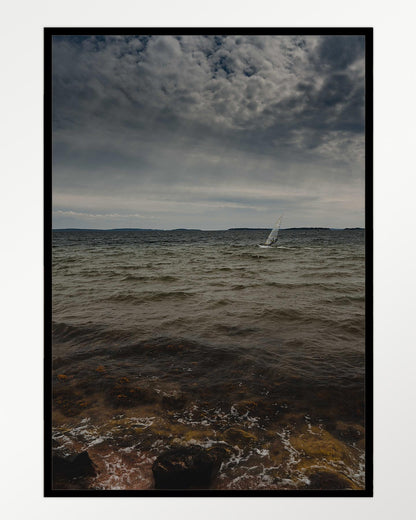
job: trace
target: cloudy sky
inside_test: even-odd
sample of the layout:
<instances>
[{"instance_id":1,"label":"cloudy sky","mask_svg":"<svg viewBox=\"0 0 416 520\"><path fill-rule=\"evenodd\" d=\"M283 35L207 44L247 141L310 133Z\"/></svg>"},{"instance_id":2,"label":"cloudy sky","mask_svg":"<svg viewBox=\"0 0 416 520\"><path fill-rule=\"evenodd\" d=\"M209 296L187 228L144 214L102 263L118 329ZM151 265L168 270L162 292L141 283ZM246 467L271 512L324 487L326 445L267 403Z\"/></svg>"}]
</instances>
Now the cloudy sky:
<instances>
[{"instance_id":1,"label":"cloudy sky","mask_svg":"<svg viewBox=\"0 0 416 520\"><path fill-rule=\"evenodd\" d=\"M364 227L364 36L195 36L54 36L53 43L53 227L106 228L129 227L169 229L174 228L226 229L232 227L270 227L281 213L285 214L283 227L313 226L336 227Z\"/></svg>"}]
</instances>

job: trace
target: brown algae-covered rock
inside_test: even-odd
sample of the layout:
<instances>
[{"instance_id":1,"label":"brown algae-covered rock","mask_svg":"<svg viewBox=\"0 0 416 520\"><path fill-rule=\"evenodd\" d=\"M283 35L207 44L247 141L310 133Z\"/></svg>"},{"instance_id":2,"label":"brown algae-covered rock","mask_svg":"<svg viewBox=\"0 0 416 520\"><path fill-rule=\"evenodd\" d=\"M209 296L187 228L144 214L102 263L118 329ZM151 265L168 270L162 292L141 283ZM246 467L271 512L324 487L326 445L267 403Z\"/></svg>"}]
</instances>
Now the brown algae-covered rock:
<instances>
[{"instance_id":1,"label":"brown algae-covered rock","mask_svg":"<svg viewBox=\"0 0 416 520\"><path fill-rule=\"evenodd\" d=\"M359 470L360 461L359 452L355 449L345 444L324 430L310 425L310 429L290 438L291 447L297 452L299 459L295 468L310 479L311 483L308 487L315 489L359 489L359 485L351 480L343 474L346 468L350 468L350 470Z\"/></svg>"},{"instance_id":2,"label":"brown algae-covered rock","mask_svg":"<svg viewBox=\"0 0 416 520\"><path fill-rule=\"evenodd\" d=\"M325 458L329 460L341 460L346 463L351 462L352 454L350 450L346 445L326 431L312 426L309 430L290 438L290 442L293 448L307 457L310 458L320 459Z\"/></svg>"}]
</instances>

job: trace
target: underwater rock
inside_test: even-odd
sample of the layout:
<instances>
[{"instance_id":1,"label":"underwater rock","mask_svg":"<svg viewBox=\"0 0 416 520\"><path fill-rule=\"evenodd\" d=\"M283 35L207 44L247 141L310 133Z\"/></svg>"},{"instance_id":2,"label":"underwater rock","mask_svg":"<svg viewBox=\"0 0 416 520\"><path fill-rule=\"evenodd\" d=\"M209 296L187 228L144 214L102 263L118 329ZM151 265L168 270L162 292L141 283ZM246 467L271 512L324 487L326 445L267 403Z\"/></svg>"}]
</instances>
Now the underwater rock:
<instances>
[{"instance_id":1,"label":"underwater rock","mask_svg":"<svg viewBox=\"0 0 416 520\"><path fill-rule=\"evenodd\" d=\"M56 409L60 410L61 413L67 417L75 417L90 404L85 400L83 393L76 389L70 388L53 388L53 404Z\"/></svg>"},{"instance_id":2,"label":"underwater rock","mask_svg":"<svg viewBox=\"0 0 416 520\"><path fill-rule=\"evenodd\" d=\"M363 443L365 440L365 430L363 426L357 424L353 424L345 423L341 421L337 421L335 424L331 423L327 425L327 430L333 435L342 441L350 444Z\"/></svg>"},{"instance_id":3,"label":"underwater rock","mask_svg":"<svg viewBox=\"0 0 416 520\"><path fill-rule=\"evenodd\" d=\"M323 490L344 490L353 489L352 483L346 478L340 475L334 473L330 471L317 471L309 476L310 483L307 487L308 489Z\"/></svg>"},{"instance_id":4,"label":"underwater rock","mask_svg":"<svg viewBox=\"0 0 416 520\"><path fill-rule=\"evenodd\" d=\"M53 477L54 483L76 479L81 479L87 477L91 477L96 475L95 467L86 450L84 452L65 457L61 457L54 454L52 459L53 473Z\"/></svg>"},{"instance_id":5,"label":"underwater rock","mask_svg":"<svg viewBox=\"0 0 416 520\"><path fill-rule=\"evenodd\" d=\"M186 404L186 399L183 395L179 394L175 394L173 395L167 395L163 396L162 401L162 403L163 407L167 409L180 410L184 408Z\"/></svg>"},{"instance_id":6,"label":"underwater rock","mask_svg":"<svg viewBox=\"0 0 416 520\"><path fill-rule=\"evenodd\" d=\"M243 445L255 442L257 441L257 437L252 433L250 433L242 429L234 427L231 427L224 432L224 437L227 442L231 444Z\"/></svg>"},{"instance_id":7,"label":"underwater rock","mask_svg":"<svg viewBox=\"0 0 416 520\"><path fill-rule=\"evenodd\" d=\"M268 445L270 459L273 461L274 466L282 467L289 463L290 459L290 453L286 447L283 443L281 439L276 439Z\"/></svg>"},{"instance_id":8,"label":"underwater rock","mask_svg":"<svg viewBox=\"0 0 416 520\"><path fill-rule=\"evenodd\" d=\"M139 406L139 405L151 403L155 401L155 396L148 388L130 385L129 379L123 376L119 381L107 394L107 401L114 407L118 408Z\"/></svg>"},{"instance_id":9,"label":"underwater rock","mask_svg":"<svg viewBox=\"0 0 416 520\"><path fill-rule=\"evenodd\" d=\"M209 487L219 468L226 454L226 451L218 447L207 449L197 446L188 446L169 450L163 453L157 458L152 467L156 489L181 489Z\"/></svg>"}]
</instances>

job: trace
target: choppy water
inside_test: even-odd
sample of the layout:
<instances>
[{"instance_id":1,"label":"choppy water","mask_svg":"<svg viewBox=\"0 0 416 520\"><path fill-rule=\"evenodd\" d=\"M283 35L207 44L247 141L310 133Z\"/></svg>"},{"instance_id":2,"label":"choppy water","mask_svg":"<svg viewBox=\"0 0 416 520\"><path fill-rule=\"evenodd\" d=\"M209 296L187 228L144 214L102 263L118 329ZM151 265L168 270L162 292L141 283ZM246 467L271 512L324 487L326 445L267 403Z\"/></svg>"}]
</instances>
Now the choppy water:
<instances>
[{"instance_id":1,"label":"choppy water","mask_svg":"<svg viewBox=\"0 0 416 520\"><path fill-rule=\"evenodd\" d=\"M53 357L54 433L58 451L87 448L100 471L90 486L101 489L144 489L152 486L150 464L165 447L195 443L206 447L220 443L231 450L213 486L218 489L303 489L314 484L315 473L325 473L328 488L344 485L357 489L364 486L364 447L365 251L364 230L282 230L277 248L259 249L268 232L258 230L202 231L55 231L53 235Z\"/></svg>"}]
</instances>

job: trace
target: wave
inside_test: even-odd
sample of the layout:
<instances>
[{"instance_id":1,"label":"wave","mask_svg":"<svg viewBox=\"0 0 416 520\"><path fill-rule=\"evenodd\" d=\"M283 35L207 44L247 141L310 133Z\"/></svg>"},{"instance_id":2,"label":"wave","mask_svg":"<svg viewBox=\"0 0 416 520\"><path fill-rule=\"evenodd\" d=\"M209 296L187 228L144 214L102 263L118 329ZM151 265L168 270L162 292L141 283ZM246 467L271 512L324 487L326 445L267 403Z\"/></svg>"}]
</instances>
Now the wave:
<instances>
[{"instance_id":1,"label":"wave","mask_svg":"<svg viewBox=\"0 0 416 520\"><path fill-rule=\"evenodd\" d=\"M131 274L126 276L120 281L142 281L149 280L152 278L148 276L132 275Z\"/></svg>"},{"instance_id":2,"label":"wave","mask_svg":"<svg viewBox=\"0 0 416 520\"><path fill-rule=\"evenodd\" d=\"M293 321L299 323L303 322L312 321L312 318L309 313L294 308L280 309L271 308L267 308L261 310L256 313L256 316L262 318L274 319L278 322L280 320Z\"/></svg>"},{"instance_id":3,"label":"wave","mask_svg":"<svg viewBox=\"0 0 416 520\"><path fill-rule=\"evenodd\" d=\"M242 327L233 325L217 324L215 329L225 333L229 336L243 336L248 335L254 332L258 332L260 328L254 327Z\"/></svg>"},{"instance_id":4,"label":"wave","mask_svg":"<svg viewBox=\"0 0 416 520\"><path fill-rule=\"evenodd\" d=\"M322 272L307 272L299 274L299 277L304 278L320 278L322 277L326 279L337 279L344 280L352 275L351 270L348 271L340 269L338 271L332 271L326 270Z\"/></svg>"},{"instance_id":5,"label":"wave","mask_svg":"<svg viewBox=\"0 0 416 520\"><path fill-rule=\"evenodd\" d=\"M140 303L153 301L176 300L184 300L193 297L194 293L183 291L168 291L170 292L162 291L164 292L156 291L151 291L135 294L116 294L101 301L111 302L118 303Z\"/></svg>"},{"instance_id":6,"label":"wave","mask_svg":"<svg viewBox=\"0 0 416 520\"><path fill-rule=\"evenodd\" d=\"M235 301L225 298L223 298L218 300L212 301L210 302L209 307L210 308L212 309L225 306L227 305L231 305L235 304Z\"/></svg>"},{"instance_id":7,"label":"wave","mask_svg":"<svg viewBox=\"0 0 416 520\"><path fill-rule=\"evenodd\" d=\"M173 282L178 280L180 279L176 276L170 275L164 275L153 278L156 280L169 282Z\"/></svg>"},{"instance_id":8,"label":"wave","mask_svg":"<svg viewBox=\"0 0 416 520\"><path fill-rule=\"evenodd\" d=\"M156 276L150 275L137 275L129 274L124 277L121 281L151 281L172 282L180 280L177 276L169 275Z\"/></svg>"},{"instance_id":9,"label":"wave","mask_svg":"<svg viewBox=\"0 0 416 520\"><path fill-rule=\"evenodd\" d=\"M354 316L337 322L336 325L337 329L341 330L349 334L355 335L359 336L364 337L365 325L365 315L360 315L358 316Z\"/></svg>"},{"instance_id":10,"label":"wave","mask_svg":"<svg viewBox=\"0 0 416 520\"><path fill-rule=\"evenodd\" d=\"M343 331L352 334L363 336L365 324L365 318L364 314L355 314L347 318L339 316L338 312L324 315L319 309L307 309L286 308L282 309L270 308L266 308L255 312L256 320L270 320L275 322L276 326L283 325L294 325L299 326L308 324L313 325L317 334L325 330L336 331Z\"/></svg>"},{"instance_id":11,"label":"wave","mask_svg":"<svg viewBox=\"0 0 416 520\"><path fill-rule=\"evenodd\" d=\"M321 303L327 303L335 305L352 305L357 303L365 302L365 295L361 294L360 295L336 296L335 296L328 298L324 298L320 299Z\"/></svg>"},{"instance_id":12,"label":"wave","mask_svg":"<svg viewBox=\"0 0 416 520\"><path fill-rule=\"evenodd\" d=\"M103 340L107 342L115 343L124 341L131 336L131 333L124 330L106 327L102 325L75 325L62 322L52 322L52 339L54 343L59 342L69 342L78 345L86 344L91 345L100 344Z\"/></svg>"},{"instance_id":13,"label":"wave","mask_svg":"<svg viewBox=\"0 0 416 520\"><path fill-rule=\"evenodd\" d=\"M306 289L314 290L312 289L322 290L326 292L336 292L343 295L348 295L348 292L355 292L359 289L362 292L362 285L356 287L347 281L331 280L330 278L327 282L326 277L320 280L318 276L316 280L304 281L303 279L298 281L288 282L275 281L271 280L266 280L262 283L256 284L258 286L274 287L284 289L291 289L296 290ZM271 273L267 272L266 274L269 278ZM313 277L308 277L309 278L315 278Z\"/></svg>"}]
</instances>

